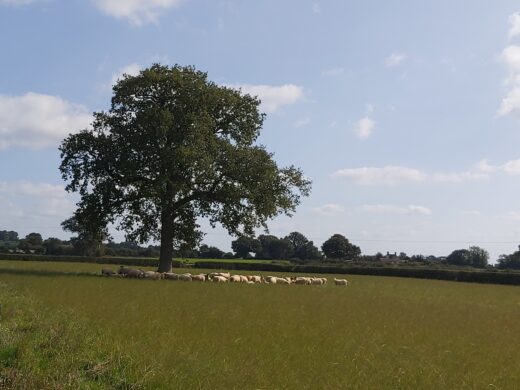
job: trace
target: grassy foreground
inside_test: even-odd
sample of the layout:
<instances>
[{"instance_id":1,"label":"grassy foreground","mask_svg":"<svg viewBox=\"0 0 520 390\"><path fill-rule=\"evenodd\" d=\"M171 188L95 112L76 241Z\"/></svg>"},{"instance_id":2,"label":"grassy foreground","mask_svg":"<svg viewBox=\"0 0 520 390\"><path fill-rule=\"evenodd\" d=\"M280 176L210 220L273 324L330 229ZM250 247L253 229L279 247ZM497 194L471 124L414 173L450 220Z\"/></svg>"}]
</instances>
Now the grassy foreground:
<instances>
[{"instance_id":1,"label":"grassy foreground","mask_svg":"<svg viewBox=\"0 0 520 390\"><path fill-rule=\"evenodd\" d=\"M196 388L249 389L295 388L324 389L350 388L359 389L404 388L492 388L515 389L520 382L518 338L520 331L520 287L381 277L349 276L352 285L345 288L334 286L307 286L212 284L115 279L87 276L66 276L1 273L7 265L0 261L0 296L4 312L17 312L2 319L0 337L0 364L2 375L11 375L17 364L25 369L25 377L44 378L42 388L77 387L69 384L71 377L84 388ZM50 267L55 270L88 272L101 269L99 265L38 263L22 262L25 269ZM23 331L16 333L9 318L23 318L26 324ZM96 381L87 368L97 366L105 369ZM42 368L37 363L36 353L52 356ZM56 323L62 324L57 336L51 331ZM9 349L11 345L19 346L14 353Z\"/></svg>"}]
</instances>

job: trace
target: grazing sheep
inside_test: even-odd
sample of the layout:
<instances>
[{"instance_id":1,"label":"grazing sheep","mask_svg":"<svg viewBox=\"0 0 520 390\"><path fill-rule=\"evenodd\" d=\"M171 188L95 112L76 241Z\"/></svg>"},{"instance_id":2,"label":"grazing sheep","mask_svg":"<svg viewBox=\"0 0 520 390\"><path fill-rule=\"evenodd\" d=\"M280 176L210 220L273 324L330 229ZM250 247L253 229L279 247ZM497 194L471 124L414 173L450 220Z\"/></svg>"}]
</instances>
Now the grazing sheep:
<instances>
[{"instance_id":1,"label":"grazing sheep","mask_svg":"<svg viewBox=\"0 0 520 390\"><path fill-rule=\"evenodd\" d=\"M234 282L239 283L241 282L241 276L239 275L231 275L229 279L229 282L236 283Z\"/></svg>"},{"instance_id":2,"label":"grazing sheep","mask_svg":"<svg viewBox=\"0 0 520 390\"><path fill-rule=\"evenodd\" d=\"M291 284L290 281L289 281L285 278L280 277L276 277L276 282L274 283L279 284L287 284L285 285Z\"/></svg>"},{"instance_id":3,"label":"grazing sheep","mask_svg":"<svg viewBox=\"0 0 520 390\"><path fill-rule=\"evenodd\" d=\"M164 273L163 276L164 274L164 279L173 280L178 280L179 275L175 273Z\"/></svg>"},{"instance_id":4,"label":"grazing sheep","mask_svg":"<svg viewBox=\"0 0 520 390\"><path fill-rule=\"evenodd\" d=\"M192 281L196 281L205 282L206 280L206 275L204 274L201 274L197 275L192 275Z\"/></svg>"},{"instance_id":5,"label":"grazing sheep","mask_svg":"<svg viewBox=\"0 0 520 390\"><path fill-rule=\"evenodd\" d=\"M118 271L118 274L128 275L129 272L133 270L130 268L124 267L126 266L121 265Z\"/></svg>"},{"instance_id":6,"label":"grazing sheep","mask_svg":"<svg viewBox=\"0 0 520 390\"><path fill-rule=\"evenodd\" d=\"M249 280L244 283L248 284L255 284L255 282L251 280Z\"/></svg>"},{"instance_id":7,"label":"grazing sheep","mask_svg":"<svg viewBox=\"0 0 520 390\"><path fill-rule=\"evenodd\" d=\"M293 283L295 284L304 285L308 285L312 284L312 280L310 278L304 277L296 277L296 278Z\"/></svg>"},{"instance_id":8,"label":"grazing sheep","mask_svg":"<svg viewBox=\"0 0 520 390\"><path fill-rule=\"evenodd\" d=\"M243 283L247 283L249 280L247 276L241 275L237 275L240 277L240 281Z\"/></svg>"},{"instance_id":9,"label":"grazing sheep","mask_svg":"<svg viewBox=\"0 0 520 390\"><path fill-rule=\"evenodd\" d=\"M192 278L191 274L182 274L181 276L180 274L178 280L183 281L192 281Z\"/></svg>"},{"instance_id":10,"label":"grazing sheep","mask_svg":"<svg viewBox=\"0 0 520 390\"><path fill-rule=\"evenodd\" d=\"M153 271L145 271L144 273L144 277L148 279L156 280L160 280L163 279L163 275L161 273Z\"/></svg>"},{"instance_id":11,"label":"grazing sheep","mask_svg":"<svg viewBox=\"0 0 520 390\"><path fill-rule=\"evenodd\" d=\"M101 270L101 274L104 276L112 276L116 274L116 272L115 271L111 269L104 268Z\"/></svg>"},{"instance_id":12,"label":"grazing sheep","mask_svg":"<svg viewBox=\"0 0 520 390\"><path fill-rule=\"evenodd\" d=\"M335 285L342 285L346 286L348 285L348 281L345 279L338 279L334 278L334 281Z\"/></svg>"},{"instance_id":13,"label":"grazing sheep","mask_svg":"<svg viewBox=\"0 0 520 390\"><path fill-rule=\"evenodd\" d=\"M213 276L210 280L213 282L220 283L224 283L228 282L228 279L223 276L217 275L215 276Z\"/></svg>"},{"instance_id":14,"label":"grazing sheep","mask_svg":"<svg viewBox=\"0 0 520 390\"><path fill-rule=\"evenodd\" d=\"M144 278L144 271L140 270L132 269L127 269L126 276L126 277L131 278Z\"/></svg>"},{"instance_id":15,"label":"grazing sheep","mask_svg":"<svg viewBox=\"0 0 520 390\"><path fill-rule=\"evenodd\" d=\"M253 275L252 275L250 279L250 281L253 281L255 283L262 283L262 278L261 276Z\"/></svg>"}]
</instances>

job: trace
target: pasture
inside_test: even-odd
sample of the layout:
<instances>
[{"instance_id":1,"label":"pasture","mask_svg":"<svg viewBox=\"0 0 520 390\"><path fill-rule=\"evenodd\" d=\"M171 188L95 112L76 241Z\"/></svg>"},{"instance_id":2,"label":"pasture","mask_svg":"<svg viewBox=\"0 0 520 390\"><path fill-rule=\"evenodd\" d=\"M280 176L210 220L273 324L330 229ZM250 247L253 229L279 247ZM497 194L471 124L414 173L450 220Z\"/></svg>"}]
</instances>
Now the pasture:
<instances>
[{"instance_id":1,"label":"pasture","mask_svg":"<svg viewBox=\"0 0 520 390\"><path fill-rule=\"evenodd\" d=\"M520 331L520 287L369 276L347 276L350 282L348 288L331 284L334 275L324 275L330 280L326 286L220 284L118 279L69 274L59 275L59 271L84 273L100 271L102 265L80 263L0 262L0 293L4 314L1 325L6 326L24 313L17 300L26 299L33 314L42 317L42 326L52 326L43 321L58 315L82 331L65 332L67 343L61 346L62 353L48 359L73 359L86 348L79 348L73 341L83 337L89 340L89 358L109 362L101 379L87 374L87 387L129 387L132 383L137 388L309 389L454 388L516 388L520 382L518 338ZM31 332L24 331L17 338L5 339L0 334L0 362L9 357L9 342L25 345L11 360L10 367L30 365ZM33 361L30 368L34 375L53 375L51 368L39 371ZM68 342L76 346L67 351Z\"/></svg>"}]
</instances>

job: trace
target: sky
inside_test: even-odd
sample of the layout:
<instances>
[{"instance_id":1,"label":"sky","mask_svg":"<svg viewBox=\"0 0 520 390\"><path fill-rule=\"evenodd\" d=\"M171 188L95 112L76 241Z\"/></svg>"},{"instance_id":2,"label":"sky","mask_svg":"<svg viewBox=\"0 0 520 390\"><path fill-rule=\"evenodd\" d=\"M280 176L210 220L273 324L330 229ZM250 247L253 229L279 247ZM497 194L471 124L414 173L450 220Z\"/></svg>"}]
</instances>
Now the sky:
<instances>
[{"instance_id":1,"label":"sky","mask_svg":"<svg viewBox=\"0 0 520 390\"><path fill-rule=\"evenodd\" d=\"M46 237L69 238L59 224L73 213L77 196L66 193L58 168L60 161L58 146L63 137L89 126L93 112L109 109L112 85L124 74L132 75L153 63L191 65L208 73L209 80L259 96L267 116L260 139L281 166L298 165L313 182L312 194L305 198L292 217L279 217L269 222L270 233L281 237L298 230L319 245L334 233L343 234L366 254L393 252L445 256L453 250L478 245L490 251L491 261L516 250L520 241L520 20L518 1L444 0L429 2L410 0L323 1L139 0L0 0L0 167L0 230L16 230L23 236L36 230ZM222 228L212 229L202 220L205 242L229 252L231 239ZM125 235L114 230L114 238L121 241Z\"/></svg>"}]
</instances>

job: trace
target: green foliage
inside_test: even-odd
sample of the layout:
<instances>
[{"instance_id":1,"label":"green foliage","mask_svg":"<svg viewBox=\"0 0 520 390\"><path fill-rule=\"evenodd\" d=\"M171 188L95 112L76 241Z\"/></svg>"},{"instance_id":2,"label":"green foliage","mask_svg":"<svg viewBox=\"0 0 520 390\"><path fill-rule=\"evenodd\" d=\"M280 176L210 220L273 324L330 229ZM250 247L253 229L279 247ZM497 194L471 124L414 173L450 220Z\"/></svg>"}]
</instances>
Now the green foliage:
<instances>
[{"instance_id":1,"label":"green foliage","mask_svg":"<svg viewBox=\"0 0 520 390\"><path fill-rule=\"evenodd\" d=\"M330 259L334 259L349 260L355 259L360 256L361 252L360 248L350 243L347 238L340 234L335 234L328 239L328 240L324 242L322 246L322 250L326 257Z\"/></svg>"},{"instance_id":2,"label":"green foliage","mask_svg":"<svg viewBox=\"0 0 520 390\"><path fill-rule=\"evenodd\" d=\"M2 231L0 231L0 241L18 241L18 233L14 231L10 231L4 230Z\"/></svg>"},{"instance_id":3,"label":"green foliage","mask_svg":"<svg viewBox=\"0 0 520 390\"><path fill-rule=\"evenodd\" d=\"M322 257L317 247L314 246L313 242L308 240L302 233L298 232L292 232L284 238L292 244L293 250L293 257L303 261L308 260L317 260Z\"/></svg>"},{"instance_id":4,"label":"green foliage","mask_svg":"<svg viewBox=\"0 0 520 390\"><path fill-rule=\"evenodd\" d=\"M468 249L470 250L463 249L455 250L446 258L446 262L450 264L462 266L471 266L479 268L483 268L487 266L489 255L487 251L477 246L473 246Z\"/></svg>"},{"instance_id":5,"label":"green foliage","mask_svg":"<svg viewBox=\"0 0 520 390\"><path fill-rule=\"evenodd\" d=\"M251 257L251 253L255 253L259 251L261 247L260 241L254 238L247 236L239 236L236 240L232 241L231 245L232 249L238 257L245 259Z\"/></svg>"},{"instance_id":6,"label":"green foliage","mask_svg":"<svg viewBox=\"0 0 520 390\"><path fill-rule=\"evenodd\" d=\"M262 145L256 144L265 116L257 111L260 101L256 98L227 87L220 86L208 80L206 74L190 67L155 65L141 71L138 76L126 76L114 86L111 108L108 112L97 112L91 129L86 129L65 139L60 147L62 161L60 167L63 179L68 182L66 189L81 195L74 218L91 234L98 237L110 222L126 232L128 239L142 243L152 239L161 240L161 265L168 270L174 248L193 247L201 238L196 220L200 217L208 218L213 226L218 222L232 234L252 234L256 227L265 227L268 219L283 213L290 215L300 202L300 198L309 194L310 182L304 178L302 171L294 167L280 168Z\"/></svg>"},{"instance_id":7,"label":"green foliage","mask_svg":"<svg viewBox=\"0 0 520 390\"><path fill-rule=\"evenodd\" d=\"M209 246L205 244L204 244L200 246L199 251L199 257L202 258L210 258L219 259L223 258L224 254L225 253L218 248L213 246Z\"/></svg>"},{"instance_id":8,"label":"green foliage","mask_svg":"<svg viewBox=\"0 0 520 390\"><path fill-rule=\"evenodd\" d=\"M260 235L258 238L260 245L256 253L255 257L259 259L276 259L278 260L291 258L294 251L292 244L289 240L279 238L275 236L271 235Z\"/></svg>"},{"instance_id":9,"label":"green foliage","mask_svg":"<svg viewBox=\"0 0 520 390\"><path fill-rule=\"evenodd\" d=\"M514 252L514 253L507 255L501 255L498 261L498 267L502 269L513 269L517 270L520 269L520 247L519 250Z\"/></svg>"}]
</instances>

